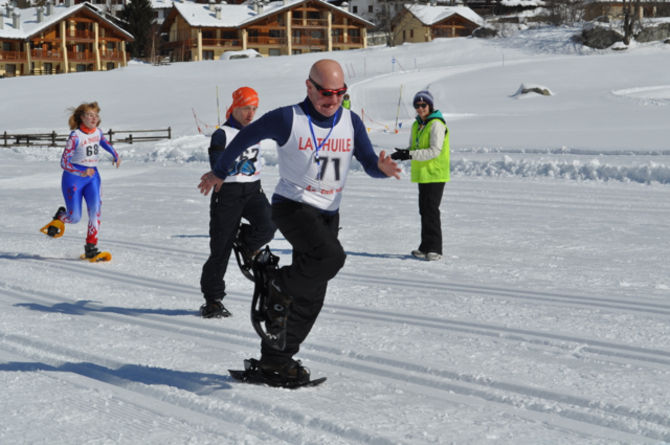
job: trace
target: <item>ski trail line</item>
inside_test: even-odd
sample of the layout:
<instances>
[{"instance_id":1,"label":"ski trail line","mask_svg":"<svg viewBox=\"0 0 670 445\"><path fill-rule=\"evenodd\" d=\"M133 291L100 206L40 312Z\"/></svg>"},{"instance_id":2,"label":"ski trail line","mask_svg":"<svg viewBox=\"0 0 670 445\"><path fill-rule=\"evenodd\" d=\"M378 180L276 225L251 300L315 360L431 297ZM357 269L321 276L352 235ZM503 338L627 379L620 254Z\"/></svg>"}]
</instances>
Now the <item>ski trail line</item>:
<instances>
[{"instance_id":1,"label":"ski trail line","mask_svg":"<svg viewBox=\"0 0 670 445\"><path fill-rule=\"evenodd\" d=\"M601 403L582 397L540 389L513 383L484 379L445 370L438 370L377 356L355 353L344 354L334 348L310 346L304 348L305 356L313 361L368 375L374 375L391 381L396 385L403 382L418 386L420 392L426 392L433 397L439 397L431 390L439 390L441 399L448 401L450 393L473 397L513 407L519 405L533 412L587 423L631 434L637 433L652 439L670 439L670 434L642 428L635 429L627 426L630 421L652 423L662 427L670 426L670 418L629 408ZM79 360L105 364L104 359L96 358L75 351L67 353ZM162 321L140 319L138 323L147 326L164 324L163 329L170 329L173 324ZM98 312L96 316L126 318L127 315ZM42 348L53 353L60 350L58 346L50 345ZM580 409L603 412L602 417L580 411ZM627 418L628 420L607 420L611 417ZM35 341L27 340L23 344L29 343L33 346ZM253 340L249 339L242 342L251 344ZM147 317L155 318L160 316L154 315Z\"/></svg>"}]
</instances>

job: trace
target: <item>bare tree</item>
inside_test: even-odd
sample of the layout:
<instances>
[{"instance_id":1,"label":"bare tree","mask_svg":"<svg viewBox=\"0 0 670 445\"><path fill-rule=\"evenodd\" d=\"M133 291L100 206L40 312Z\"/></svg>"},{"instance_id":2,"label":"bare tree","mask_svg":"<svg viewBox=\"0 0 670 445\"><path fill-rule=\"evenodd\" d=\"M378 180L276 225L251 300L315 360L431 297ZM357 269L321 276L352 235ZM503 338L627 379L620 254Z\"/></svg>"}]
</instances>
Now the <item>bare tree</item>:
<instances>
[{"instance_id":1,"label":"bare tree","mask_svg":"<svg viewBox=\"0 0 670 445\"><path fill-rule=\"evenodd\" d=\"M555 25L570 24L574 23L582 19L584 14L583 0L545 0L545 8L549 11L548 20L551 23Z\"/></svg>"},{"instance_id":2,"label":"bare tree","mask_svg":"<svg viewBox=\"0 0 670 445\"><path fill-rule=\"evenodd\" d=\"M624 38L623 42L627 45L629 44L634 34L636 25L639 20L641 9L641 0L622 0L623 26Z\"/></svg>"}]
</instances>

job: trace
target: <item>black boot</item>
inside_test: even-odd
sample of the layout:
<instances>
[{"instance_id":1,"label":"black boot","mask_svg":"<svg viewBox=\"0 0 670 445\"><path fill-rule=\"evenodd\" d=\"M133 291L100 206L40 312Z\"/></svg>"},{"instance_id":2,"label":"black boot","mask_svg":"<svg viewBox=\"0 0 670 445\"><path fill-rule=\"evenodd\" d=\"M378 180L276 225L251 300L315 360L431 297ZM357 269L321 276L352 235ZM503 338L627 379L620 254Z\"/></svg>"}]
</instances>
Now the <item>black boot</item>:
<instances>
[{"instance_id":1,"label":"black boot","mask_svg":"<svg viewBox=\"0 0 670 445\"><path fill-rule=\"evenodd\" d=\"M101 252L97 248L96 244L91 243L87 243L85 246L85 257L91 259L89 258L93 258Z\"/></svg>"},{"instance_id":2,"label":"black boot","mask_svg":"<svg viewBox=\"0 0 670 445\"><path fill-rule=\"evenodd\" d=\"M258 363L258 367L265 376L272 382L282 385L282 386L293 383L302 384L310 381L310 370L302 366L300 361L291 359L283 362L278 362L261 359Z\"/></svg>"},{"instance_id":3,"label":"black boot","mask_svg":"<svg viewBox=\"0 0 670 445\"><path fill-rule=\"evenodd\" d=\"M224 318L229 317L232 315L225 307L219 299L215 301L208 302L200 307L200 313L203 318Z\"/></svg>"},{"instance_id":4,"label":"black boot","mask_svg":"<svg viewBox=\"0 0 670 445\"><path fill-rule=\"evenodd\" d=\"M60 217L66 213L66 208L62 206L60 206L57 211L53 217L54 220L60 220Z\"/></svg>"}]
</instances>

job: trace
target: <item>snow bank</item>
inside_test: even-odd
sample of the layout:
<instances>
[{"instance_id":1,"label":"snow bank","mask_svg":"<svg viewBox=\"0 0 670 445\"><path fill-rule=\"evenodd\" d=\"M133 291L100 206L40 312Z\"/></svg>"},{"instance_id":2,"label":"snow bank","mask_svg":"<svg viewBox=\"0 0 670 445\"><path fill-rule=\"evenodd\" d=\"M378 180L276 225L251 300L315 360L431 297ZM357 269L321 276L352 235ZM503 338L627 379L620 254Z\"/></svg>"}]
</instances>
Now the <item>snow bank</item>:
<instances>
[{"instance_id":1,"label":"snow bank","mask_svg":"<svg viewBox=\"0 0 670 445\"><path fill-rule=\"evenodd\" d=\"M586 161L575 160L569 161L552 160L538 161L522 159L514 160L506 154L502 160L473 161L465 159L452 160L452 174L471 176L494 176L545 177L576 180L614 181L629 182L670 184L670 168L666 165L654 162L629 166L618 166L605 163L598 159Z\"/></svg>"},{"instance_id":2,"label":"snow bank","mask_svg":"<svg viewBox=\"0 0 670 445\"><path fill-rule=\"evenodd\" d=\"M667 162L670 152L614 152L600 153L596 151L563 148L559 150L535 150L519 151L486 149L452 150L452 173L456 178L460 175L472 177L521 177L526 178L543 177L567 180L615 181L626 182L670 184L670 166ZM189 163L202 163L203 171L209 168L207 149L210 141L207 136L199 134L159 142L132 144L115 144L124 162L153 163L159 165L169 165ZM33 147L13 147L11 151L30 160L46 160L58 162L63 149L56 147ZM277 153L273 141L263 141L264 164L271 166L277 165ZM354 162L352 167L353 171L363 171L359 162ZM404 163L405 170L409 173L409 163ZM385 148L376 147L377 153ZM471 159L484 156L486 159ZM497 152L500 158L494 159Z\"/></svg>"}]
</instances>

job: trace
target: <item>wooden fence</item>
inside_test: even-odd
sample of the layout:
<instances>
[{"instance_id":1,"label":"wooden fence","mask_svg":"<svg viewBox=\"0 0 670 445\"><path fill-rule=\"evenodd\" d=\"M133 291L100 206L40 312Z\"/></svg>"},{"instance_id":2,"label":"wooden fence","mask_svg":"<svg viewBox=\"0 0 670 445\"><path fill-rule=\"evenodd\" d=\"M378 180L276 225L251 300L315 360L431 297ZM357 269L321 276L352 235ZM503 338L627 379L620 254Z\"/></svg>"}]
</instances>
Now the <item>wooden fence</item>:
<instances>
[{"instance_id":1,"label":"wooden fence","mask_svg":"<svg viewBox=\"0 0 670 445\"><path fill-rule=\"evenodd\" d=\"M31 134L23 133L10 134L6 131L0 135L0 145L7 147L11 145L21 145L56 146L67 141L69 134L57 134L54 130L50 133L35 133ZM171 139L171 126L166 129L150 130L114 130L110 129L105 133L109 143L120 142L129 143L167 139Z\"/></svg>"}]
</instances>

